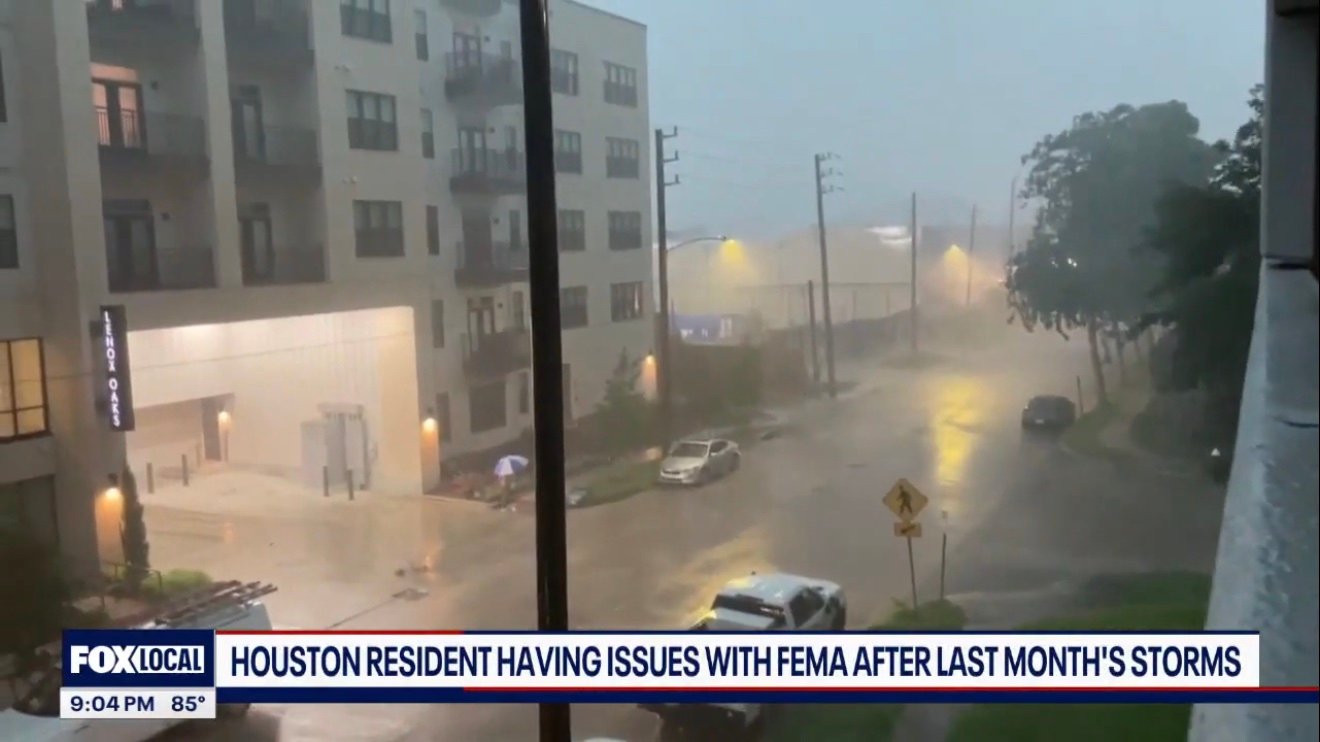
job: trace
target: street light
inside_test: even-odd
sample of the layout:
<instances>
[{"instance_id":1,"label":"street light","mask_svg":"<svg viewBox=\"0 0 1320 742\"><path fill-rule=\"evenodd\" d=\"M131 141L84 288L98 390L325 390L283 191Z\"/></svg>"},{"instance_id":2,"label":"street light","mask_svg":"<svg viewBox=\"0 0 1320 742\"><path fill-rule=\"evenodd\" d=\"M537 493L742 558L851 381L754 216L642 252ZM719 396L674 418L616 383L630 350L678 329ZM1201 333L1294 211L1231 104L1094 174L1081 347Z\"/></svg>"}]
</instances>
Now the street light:
<instances>
[{"instance_id":1,"label":"street light","mask_svg":"<svg viewBox=\"0 0 1320 742\"><path fill-rule=\"evenodd\" d=\"M726 235L709 236L687 239L671 246L667 244L666 235L662 234L660 238L658 269L658 293L660 300L660 341L658 346L657 383L660 400L661 443L666 450L670 442L672 417L671 370L670 353L671 349L670 330L669 284L667 254L675 250L696 243L715 241L723 243L730 241Z\"/></svg>"}]
</instances>

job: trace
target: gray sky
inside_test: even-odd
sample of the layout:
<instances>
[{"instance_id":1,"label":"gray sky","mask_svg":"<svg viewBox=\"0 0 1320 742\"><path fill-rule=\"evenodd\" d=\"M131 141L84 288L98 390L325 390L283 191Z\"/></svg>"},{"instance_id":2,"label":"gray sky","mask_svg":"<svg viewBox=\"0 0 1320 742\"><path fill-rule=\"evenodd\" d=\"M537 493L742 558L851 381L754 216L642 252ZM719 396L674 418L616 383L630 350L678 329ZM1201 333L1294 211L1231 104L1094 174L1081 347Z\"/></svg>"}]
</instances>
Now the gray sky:
<instances>
[{"instance_id":1,"label":"gray sky","mask_svg":"<svg viewBox=\"0 0 1320 742\"><path fill-rule=\"evenodd\" d=\"M1264 0L837 0L813 4L802 0L585 0L649 25L651 118L654 126L679 126L680 138L670 141L683 160L673 168L684 184L669 191L670 230L702 229L758 236L815 223L810 156L817 151L839 152L844 192L827 197L827 222L905 221L907 193L921 193L923 222L957 218L979 202L985 222L1006 222L1009 184L1023 155L1042 134L1062 129L1081 111L1175 99L1186 100L1208 138L1229 137L1245 117L1248 88L1262 79Z\"/></svg>"}]
</instances>

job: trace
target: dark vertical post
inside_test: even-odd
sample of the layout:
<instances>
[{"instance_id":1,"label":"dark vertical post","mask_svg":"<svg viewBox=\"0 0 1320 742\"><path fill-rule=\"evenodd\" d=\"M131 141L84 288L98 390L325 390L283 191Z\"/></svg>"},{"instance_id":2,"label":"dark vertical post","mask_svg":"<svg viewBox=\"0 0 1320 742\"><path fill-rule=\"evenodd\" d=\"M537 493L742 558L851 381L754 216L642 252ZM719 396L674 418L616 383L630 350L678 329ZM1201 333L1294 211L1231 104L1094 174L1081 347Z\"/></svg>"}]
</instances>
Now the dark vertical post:
<instances>
[{"instance_id":1,"label":"dark vertical post","mask_svg":"<svg viewBox=\"0 0 1320 742\"><path fill-rule=\"evenodd\" d=\"M819 154L815 156L816 200L818 219L818 233L821 268L823 315L825 330L825 344L828 390L830 398L836 397L833 332L831 312L826 230L824 218L823 201L824 195L821 166L824 156Z\"/></svg>"},{"instance_id":2,"label":"dark vertical post","mask_svg":"<svg viewBox=\"0 0 1320 742\"><path fill-rule=\"evenodd\" d=\"M678 133L665 134L662 129L655 129L655 141L656 209L658 254L657 259L658 304L661 316L659 325L660 335L657 363L657 389L660 400L660 431L662 447L667 449L672 433L672 381L670 305L669 301L666 190L668 186L677 184L667 182L665 174L665 164L674 161L665 156L664 141Z\"/></svg>"},{"instance_id":3,"label":"dark vertical post","mask_svg":"<svg viewBox=\"0 0 1320 742\"><path fill-rule=\"evenodd\" d=\"M147 484L147 490L149 494L154 494L154 468L152 463L148 462L146 466Z\"/></svg>"},{"instance_id":4,"label":"dark vertical post","mask_svg":"<svg viewBox=\"0 0 1320 742\"><path fill-rule=\"evenodd\" d=\"M328 469L328 465L323 465L322 470L323 497L329 497L330 491L330 481Z\"/></svg>"},{"instance_id":5,"label":"dark vertical post","mask_svg":"<svg viewBox=\"0 0 1320 742\"><path fill-rule=\"evenodd\" d=\"M1008 226L1008 259L1013 258L1015 251L1015 237L1014 233L1016 205L1015 201L1016 197L1016 190L1017 178L1015 175L1010 184L1010 196Z\"/></svg>"},{"instance_id":6,"label":"dark vertical post","mask_svg":"<svg viewBox=\"0 0 1320 742\"><path fill-rule=\"evenodd\" d=\"M352 469L345 470L345 477L347 485L347 489L348 499L351 501L355 500L355 490L354 475Z\"/></svg>"},{"instance_id":7,"label":"dark vertical post","mask_svg":"<svg viewBox=\"0 0 1320 742\"><path fill-rule=\"evenodd\" d=\"M967 252L966 288L965 299L965 307L970 307L970 303L974 265L974 252L976 237L977 208L974 204L972 208L969 237L969 246Z\"/></svg>"},{"instance_id":8,"label":"dark vertical post","mask_svg":"<svg viewBox=\"0 0 1320 742\"><path fill-rule=\"evenodd\" d=\"M909 560L911 584L911 588L913 600L913 608L914 614L918 612L919 607L916 581L915 574L915 564L914 559L912 538L910 535L906 537Z\"/></svg>"},{"instance_id":9,"label":"dark vertical post","mask_svg":"<svg viewBox=\"0 0 1320 742\"><path fill-rule=\"evenodd\" d=\"M918 237L917 214L917 197L915 191L912 195L910 226L910 300L909 309L910 331L910 343L911 351L915 355L919 350L918 329L917 284L917 245Z\"/></svg>"},{"instance_id":10,"label":"dark vertical post","mask_svg":"<svg viewBox=\"0 0 1320 742\"><path fill-rule=\"evenodd\" d=\"M815 301L814 296L814 282L809 280L807 284L808 318L810 334L810 344L812 363L813 383L818 386L821 379L818 352L817 347Z\"/></svg>"},{"instance_id":11,"label":"dark vertical post","mask_svg":"<svg viewBox=\"0 0 1320 742\"><path fill-rule=\"evenodd\" d=\"M533 345L532 350L535 473L535 500L538 630L563 631L568 629L564 444L563 362L560 332L559 277L550 60L548 0L519 0L525 123L528 228L530 245L529 280ZM540 704L539 713L541 742L566 742L571 739L570 708L567 704Z\"/></svg>"},{"instance_id":12,"label":"dark vertical post","mask_svg":"<svg viewBox=\"0 0 1320 742\"><path fill-rule=\"evenodd\" d=\"M1079 374L1076 378L1076 383L1078 407L1078 415L1084 414L1085 410L1084 405L1081 378Z\"/></svg>"},{"instance_id":13,"label":"dark vertical post","mask_svg":"<svg viewBox=\"0 0 1320 742\"><path fill-rule=\"evenodd\" d=\"M189 485L189 475L188 460L186 454L181 454L182 470L182 482L185 487Z\"/></svg>"}]
</instances>

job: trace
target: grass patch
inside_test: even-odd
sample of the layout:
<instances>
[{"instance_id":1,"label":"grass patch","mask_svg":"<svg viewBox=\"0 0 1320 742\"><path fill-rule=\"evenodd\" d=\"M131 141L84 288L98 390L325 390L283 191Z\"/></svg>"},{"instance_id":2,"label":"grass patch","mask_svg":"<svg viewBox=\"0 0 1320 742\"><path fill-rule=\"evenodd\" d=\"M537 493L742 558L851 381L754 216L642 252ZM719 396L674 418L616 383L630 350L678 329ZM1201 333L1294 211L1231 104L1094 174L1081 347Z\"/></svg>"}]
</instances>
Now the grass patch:
<instances>
[{"instance_id":1,"label":"grass patch","mask_svg":"<svg viewBox=\"0 0 1320 742\"><path fill-rule=\"evenodd\" d=\"M162 574L159 580L149 577L142 585L141 590L143 599L152 602L162 601L173 597L197 590L211 584L213 580L207 573L198 570L184 569L175 569Z\"/></svg>"},{"instance_id":2,"label":"grass patch","mask_svg":"<svg viewBox=\"0 0 1320 742\"><path fill-rule=\"evenodd\" d=\"M948 739L952 742L1052 742L1058 740L1097 742L1119 739L1129 742L1183 742L1186 738L1191 713L1191 704L1139 705L1100 704L1039 704L1018 706L976 705L958 717ZM1095 577L1084 589L1093 609L1084 613L1032 622L1020 628L1027 630L1093 631L1098 630L1140 631L1193 631L1203 629L1208 601L1210 577L1193 572L1156 572Z\"/></svg>"},{"instance_id":3,"label":"grass patch","mask_svg":"<svg viewBox=\"0 0 1320 742\"><path fill-rule=\"evenodd\" d=\"M884 742L890 738L903 709L902 704L821 704L779 707L768 720L765 738L768 742L814 742L820 740L847 742ZM888 618L871 626L872 630L957 630L964 627L967 618L961 607L947 600L938 600L921 604L917 612L900 603Z\"/></svg>"},{"instance_id":4,"label":"grass patch","mask_svg":"<svg viewBox=\"0 0 1320 742\"><path fill-rule=\"evenodd\" d=\"M576 507L580 508L597 506L620 501L651 488L654 484L658 474L659 462L649 461L622 461L605 466L598 470L585 486L587 494Z\"/></svg>"}]
</instances>

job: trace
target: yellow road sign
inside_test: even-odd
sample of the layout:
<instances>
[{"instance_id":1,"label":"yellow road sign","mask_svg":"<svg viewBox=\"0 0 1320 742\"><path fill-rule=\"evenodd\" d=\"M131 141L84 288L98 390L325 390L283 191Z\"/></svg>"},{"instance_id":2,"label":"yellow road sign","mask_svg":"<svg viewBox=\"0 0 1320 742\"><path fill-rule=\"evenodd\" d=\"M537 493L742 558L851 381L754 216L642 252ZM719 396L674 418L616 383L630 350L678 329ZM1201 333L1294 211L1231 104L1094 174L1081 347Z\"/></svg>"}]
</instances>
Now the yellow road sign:
<instances>
[{"instance_id":1,"label":"yellow road sign","mask_svg":"<svg viewBox=\"0 0 1320 742\"><path fill-rule=\"evenodd\" d=\"M920 523L899 521L893 524L895 536L905 538L918 538L922 536L922 527Z\"/></svg>"},{"instance_id":2,"label":"yellow road sign","mask_svg":"<svg viewBox=\"0 0 1320 742\"><path fill-rule=\"evenodd\" d=\"M884 504L903 522L911 522L927 506L929 499L907 480L900 478L883 498Z\"/></svg>"}]
</instances>

